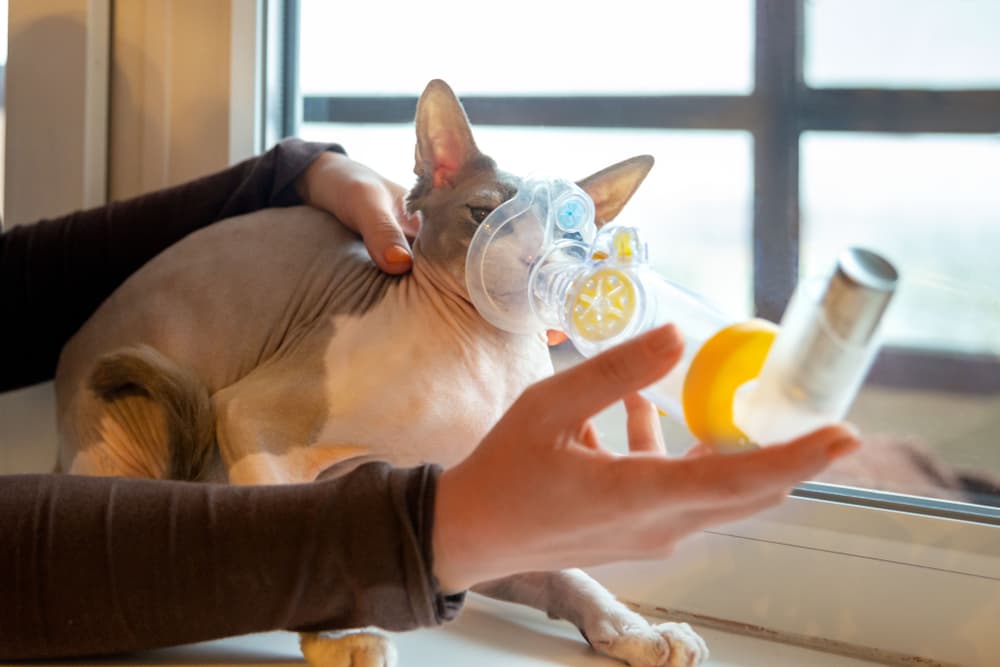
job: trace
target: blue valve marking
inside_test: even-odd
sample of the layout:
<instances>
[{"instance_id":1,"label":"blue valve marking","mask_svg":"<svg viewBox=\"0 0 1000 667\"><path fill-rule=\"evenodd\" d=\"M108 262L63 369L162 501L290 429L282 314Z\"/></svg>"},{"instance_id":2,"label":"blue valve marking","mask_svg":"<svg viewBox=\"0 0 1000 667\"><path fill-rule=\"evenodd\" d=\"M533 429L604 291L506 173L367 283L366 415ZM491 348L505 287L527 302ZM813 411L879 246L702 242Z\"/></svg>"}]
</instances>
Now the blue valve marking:
<instances>
[{"instance_id":1,"label":"blue valve marking","mask_svg":"<svg viewBox=\"0 0 1000 667\"><path fill-rule=\"evenodd\" d=\"M579 199L574 197L562 203L557 213L557 223L560 228L564 230L573 230L577 229L584 223L587 210L583 203Z\"/></svg>"}]
</instances>

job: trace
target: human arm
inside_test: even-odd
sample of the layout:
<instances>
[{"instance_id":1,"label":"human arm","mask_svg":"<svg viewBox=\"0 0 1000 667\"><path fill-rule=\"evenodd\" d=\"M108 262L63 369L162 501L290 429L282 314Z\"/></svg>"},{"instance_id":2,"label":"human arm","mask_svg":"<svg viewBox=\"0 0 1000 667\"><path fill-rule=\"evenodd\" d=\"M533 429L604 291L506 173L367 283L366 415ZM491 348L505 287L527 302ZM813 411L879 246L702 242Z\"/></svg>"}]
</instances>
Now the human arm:
<instances>
[{"instance_id":1,"label":"human arm","mask_svg":"<svg viewBox=\"0 0 1000 667\"><path fill-rule=\"evenodd\" d=\"M395 274L409 269L409 259L394 255L398 262L390 262L384 254L391 245L406 244L403 231L415 232L415 221L397 208L404 189L341 154L339 146L288 139L263 154L222 171L182 185L30 225L18 226L0 234L0 317L6 324L0 328L0 348L9 352L0 379L0 392L52 378L61 348L105 298L144 263L186 235L219 220L265 208L307 203L328 210L365 237L366 244L380 267Z\"/></svg>"},{"instance_id":2,"label":"human arm","mask_svg":"<svg viewBox=\"0 0 1000 667\"><path fill-rule=\"evenodd\" d=\"M59 475L0 476L0 623L0 659L51 658L137 650L273 629L311 630L376 625L396 631L437 624L456 616L463 598L442 596L431 576L430 539L438 468L393 469L384 464L368 464L341 478L306 485L247 487Z\"/></svg>"},{"instance_id":3,"label":"human arm","mask_svg":"<svg viewBox=\"0 0 1000 667\"><path fill-rule=\"evenodd\" d=\"M632 394L666 374L679 358L682 341L671 326L647 333L534 385L524 393L468 458L443 473L439 481L434 528L435 575L445 590L462 590L474 584L521 572L579 567L623 560L665 557L678 541L709 526L741 518L781 502L794 485L813 476L858 446L857 436L843 426L828 427L791 442L740 454L713 454L671 460L663 452L655 410ZM627 401L630 454L622 457L602 448L589 417L622 398Z\"/></svg>"},{"instance_id":4,"label":"human arm","mask_svg":"<svg viewBox=\"0 0 1000 667\"><path fill-rule=\"evenodd\" d=\"M396 471L383 464L367 464L340 479L295 486L240 487L66 476L0 477L0 589L7 604L0 606L0 658L52 657L132 650L283 627L307 630L368 625L400 630L439 623L456 615L463 597L444 593L518 572L665 555L679 539L706 526L740 517L779 502L791 486L858 446L855 438L843 428L829 428L795 442L745 454L670 460L661 453L654 411L630 394L666 373L680 354L677 333L669 328L651 332L528 389L468 459L439 476L435 467ZM621 397L628 397L630 456L616 456L602 449L588 417Z\"/></svg>"}]
</instances>

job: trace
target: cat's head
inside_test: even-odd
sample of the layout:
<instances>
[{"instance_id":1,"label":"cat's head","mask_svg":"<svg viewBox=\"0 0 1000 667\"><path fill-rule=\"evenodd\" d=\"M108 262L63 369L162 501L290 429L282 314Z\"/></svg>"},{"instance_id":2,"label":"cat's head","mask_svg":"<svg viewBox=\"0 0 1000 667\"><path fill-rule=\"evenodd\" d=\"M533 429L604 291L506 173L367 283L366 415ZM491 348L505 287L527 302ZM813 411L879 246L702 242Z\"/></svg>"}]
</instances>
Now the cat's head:
<instances>
[{"instance_id":1,"label":"cat's head","mask_svg":"<svg viewBox=\"0 0 1000 667\"><path fill-rule=\"evenodd\" d=\"M453 280L455 289L468 297L465 286L465 262L469 244L479 225L493 209L516 194L523 181L517 176L499 169L493 159L480 152L474 140L465 111L449 86L441 80L433 80L427 85L418 102L415 121L417 138L414 170L417 176L417 183L408 195L407 206L411 213L420 212L422 221L417 243L419 255ZM653 157L645 155L628 159L601 170L576 183L594 199L596 225L600 227L615 218L634 193L653 165Z\"/></svg>"}]
</instances>

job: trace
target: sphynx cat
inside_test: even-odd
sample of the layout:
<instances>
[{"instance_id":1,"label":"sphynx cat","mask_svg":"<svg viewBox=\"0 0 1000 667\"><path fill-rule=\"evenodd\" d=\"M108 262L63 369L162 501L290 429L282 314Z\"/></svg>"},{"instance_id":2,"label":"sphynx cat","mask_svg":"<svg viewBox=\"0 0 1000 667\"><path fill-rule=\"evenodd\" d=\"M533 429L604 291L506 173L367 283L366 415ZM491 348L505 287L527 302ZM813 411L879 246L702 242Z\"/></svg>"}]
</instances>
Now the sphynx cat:
<instances>
[{"instance_id":1,"label":"sphynx cat","mask_svg":"<svg viewBox=\"0 0 1000 667\"><path fill-rule=\"evenodd\" d=\"M413 246L413 272L402 277L380 273L358 237L324 212L306 207L267 210L214 224L175 244L129 278L99 309L63 350L56 381L62 469L71 473L212 481L243 485L300 483L342 474L370 459L405 467L432 461L448 468L466 457L527 385L553 372L544 334L517 335L498 330L480 316L469 301L464 275L466 251L473 233L489 212L516 193L521 179L503 171L476 147L463 107L444 81L432 81L419 99L416 115L416 184L407 198L408 209L420 215L421 228ZM696 665L708 657L704 642L686 624L649 624L580 570L519 575L475 588L488 596L527 604L574 623L594 649L638 667ZM303 636L303 651L313 665L393 665L395 652L385 634L367 630ZM639 156L608 167L578 183L595 200L598 225L614 219L652 167L652 157Z\"/></svg>"}]
</instances>

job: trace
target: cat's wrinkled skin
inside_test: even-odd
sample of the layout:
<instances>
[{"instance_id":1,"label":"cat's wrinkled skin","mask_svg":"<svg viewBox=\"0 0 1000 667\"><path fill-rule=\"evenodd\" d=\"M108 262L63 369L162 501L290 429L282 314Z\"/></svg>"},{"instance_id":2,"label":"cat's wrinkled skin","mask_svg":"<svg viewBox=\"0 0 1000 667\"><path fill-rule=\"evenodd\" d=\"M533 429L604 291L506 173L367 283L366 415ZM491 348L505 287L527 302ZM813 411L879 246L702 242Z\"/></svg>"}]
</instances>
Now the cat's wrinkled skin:
<instances>
[{"instance_id":1,"label":"cat's wrinkled skin","mask_svg":"<svg viewBox=\"0 0 1000 667\"><path fill-rule=\"evenodd\" d=\"M61 468L71 473L228 481L235 484L303 482L343 473L362 461L380 459L402 467L433 461L449 467L466 456L527 385L553 372L543 333L519 336L497 330L481 318L468 300L464 277L465 250L482 217L516 192L521 179L502 171L476 147L462 107L446 84L435 80L424 91L417 108L416 183L407 205L422 217L411 274L402 277L383 274L372 263L359 239L324 213L305 207L264 211L211 225L160 254L118 289L64 349L57 376ZM485 594L531 605L576 624L595 649L635 665L695 665L708 656L703 642L686 625L651 626L580 571L527 574L483 586ZM302 637L305 654L313 664L393 664L395 655L384 635L352 632ZM579 183L594 198L600 224L615 218L653 165L644 155L612 166Z\"/></svg>"}]
</instances>

